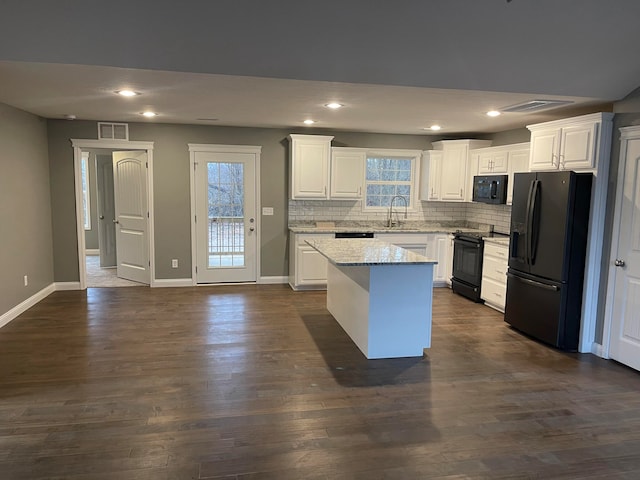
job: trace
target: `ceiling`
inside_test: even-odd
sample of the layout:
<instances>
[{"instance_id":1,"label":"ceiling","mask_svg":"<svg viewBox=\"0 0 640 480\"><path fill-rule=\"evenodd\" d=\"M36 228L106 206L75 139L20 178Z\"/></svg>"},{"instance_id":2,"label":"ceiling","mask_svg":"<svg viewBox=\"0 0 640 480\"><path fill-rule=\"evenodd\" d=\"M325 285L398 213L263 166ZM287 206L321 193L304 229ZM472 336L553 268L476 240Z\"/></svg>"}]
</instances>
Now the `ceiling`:
<instances>
[{"instance_id":1,"label":"ceiling","mask_svg":"<svg viewBox=\"0 0 640 480\"><path fill-rule=\"evenodd\" d=\"M610 109L612 104L640 86L640 64L635 53L640 40L640 1L618 0L614 3L597 0L395 0L345 0L256 2L248 0L174 2L167 0L92 2L67 0L59 2L5 0L0 6L0 102L46 117L130 122L135 121L301 129L306 118L317 120L313 128L409 134L432 134L424 128L436 123L443 127L438 135L497 132L579 113ZM536 99L571 101L568 106L531 113L507 113L491 119L484 112ZM141 96L125 99L113 92L125 88L137 90ZM160 113L151 121L139 115L146 108ZM345 107L332 111L323 106L335 100Z\"/></svg>"}]
</instances>

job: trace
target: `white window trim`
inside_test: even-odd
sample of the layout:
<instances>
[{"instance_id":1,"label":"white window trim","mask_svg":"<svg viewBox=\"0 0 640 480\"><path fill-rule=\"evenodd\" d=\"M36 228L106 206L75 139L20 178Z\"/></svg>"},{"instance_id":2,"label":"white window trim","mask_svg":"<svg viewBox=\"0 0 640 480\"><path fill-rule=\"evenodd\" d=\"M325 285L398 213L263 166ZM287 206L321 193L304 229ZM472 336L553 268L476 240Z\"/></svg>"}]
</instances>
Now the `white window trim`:
<instances>
[{"instance_id":1,"label":"white window trim","mask_svg":"<svg viewBox=\"0 0 640 480\"><path fill-rule=\"evenodd\" d=\"M89 163L89 152L83 151L81 159L82 164L82 168L86 174L82 180L84 185L83 200L83 205L86 205L86 211L83 212L83 220L84 230L92 230L91 207L91 203L90 201L91 197L90 186Z\"/></svg>"},{"instance_id":2,"label":"white window trim","mask_svg":"<svg viewBox=\"0 0 640 480\"><path fill-rule=\"evenodd\" d=\"M419 186L420 168L420 161L422 154L422 150L398 149L366 149L365 162L367 158L372 157L400 158L412 160L411 181L411 193L408 206L407 211L414 212L418 210L417 206ZM368 207L366 200L366 189L367 185L366 174L366 162L363 171L363 187L364 193L362 203L362 211L370 213L381 212L388 212L389 207Z\"/></svg>"}]
</instances>

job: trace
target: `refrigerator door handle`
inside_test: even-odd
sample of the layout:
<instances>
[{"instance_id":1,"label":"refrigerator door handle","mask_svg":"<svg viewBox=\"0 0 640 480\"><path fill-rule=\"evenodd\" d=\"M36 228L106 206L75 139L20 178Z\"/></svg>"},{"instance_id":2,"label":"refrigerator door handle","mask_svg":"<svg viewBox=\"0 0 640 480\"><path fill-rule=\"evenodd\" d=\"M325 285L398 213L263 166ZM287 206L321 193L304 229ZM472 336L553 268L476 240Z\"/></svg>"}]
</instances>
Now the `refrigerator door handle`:
<instances>
[{"instance_id":1,"label":"refrigerator door handle","mask_svg":"<svg viewBox=\"0 0 640 480\"><path fill-rule=\"evenodd\" d=\"M531 266L535 262L537 251L539 236L539 226L540 222L539 201L540 186L541 184L540 180L535 180L533 188L532 201L531 224L529 239L530 243L530 252L529 257Z\"/></svg>"},{"instance_id":2,"label":"refrigerator door handle","mask_svg":"<svg viewBox=\"0 0 640 480\"><path fill-rule=\"evenodd\" d=\"M532 212L533 206L532 199L534 191L534 187L536 180L532 180L530 184L527 200L526 222L525 255L525 260L528 265L531 265L531 239L532 221L533 217Z\"/></svg>"},{"instance_id":3,"label":"refrigerator door handle","mask_svg":"<svg viewBox=\"0 0 640 480\"><path fill-rule=\"evenodd\" d=\"M513 274L508 271L507 276L509 277L530 285L547 290L554 291L558 291L561 289L555 285L551 285L524 278Z\"/></svg>"}]
</instances>

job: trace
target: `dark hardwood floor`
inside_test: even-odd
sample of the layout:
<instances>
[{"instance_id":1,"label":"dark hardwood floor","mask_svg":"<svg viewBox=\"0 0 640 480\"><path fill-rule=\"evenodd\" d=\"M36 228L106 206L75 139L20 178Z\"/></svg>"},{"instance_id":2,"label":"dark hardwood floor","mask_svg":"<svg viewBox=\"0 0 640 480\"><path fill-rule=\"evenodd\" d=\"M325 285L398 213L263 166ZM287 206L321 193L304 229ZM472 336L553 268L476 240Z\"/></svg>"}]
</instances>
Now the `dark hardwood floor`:
<instances>
[{"instance_id":1,"label":"dark hardwood floor","mask_svg":"<svg viewBox=\"0 0 640 480\"><path fill-rule=\"evenodd\" d=\"M259 479L640 479L640 374L618 364L588 355L562 353L531 340L508 328L499 313L441 289L435 290L433 341L424 358L367 361L325 309L325 292L294 292L284 285L164 289L133 288L91 289L86 292L56 292L0 330L0 479L31 479Z\"/></svg>"}]
</instances>

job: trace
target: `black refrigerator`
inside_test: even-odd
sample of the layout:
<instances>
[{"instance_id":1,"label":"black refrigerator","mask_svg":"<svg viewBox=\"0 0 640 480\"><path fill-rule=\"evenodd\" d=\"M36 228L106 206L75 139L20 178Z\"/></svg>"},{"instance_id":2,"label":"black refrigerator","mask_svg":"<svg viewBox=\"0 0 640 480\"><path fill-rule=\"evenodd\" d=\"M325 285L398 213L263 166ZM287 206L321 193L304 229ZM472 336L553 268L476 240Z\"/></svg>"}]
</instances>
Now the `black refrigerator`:
<instances>
[{"instance_id":1,"label":"black refrigerator","mask_svg":"<svg viewBox=\"0 0 640 480\"><path fill-rule=\"evenodd\" d=\"M582 297L591 195L592 173L558 172L516 173L514 178L505 315L505 321L518 330L544 342L564 350L573 351L577 350L581 317Z\"/></svg>"}]
</instances>

